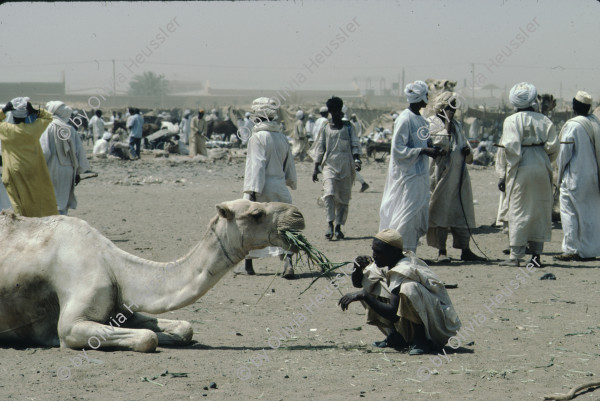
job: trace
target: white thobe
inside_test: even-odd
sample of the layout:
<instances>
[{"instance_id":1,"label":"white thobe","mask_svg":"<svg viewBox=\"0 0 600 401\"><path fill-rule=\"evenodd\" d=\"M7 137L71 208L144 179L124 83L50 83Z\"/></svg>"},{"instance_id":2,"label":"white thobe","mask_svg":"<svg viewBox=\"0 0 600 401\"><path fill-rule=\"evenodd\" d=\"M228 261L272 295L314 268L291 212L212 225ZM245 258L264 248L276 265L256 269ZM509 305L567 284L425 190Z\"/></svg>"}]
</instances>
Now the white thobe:
<instances>
[{"instance_id":1,"label":"white thobe","mask_svg":"<svg viewBox=\"0 0 600 401\"><path fill-rule=\"evenodd\" d=\"M76 131L73 127L67 125L56 117L41 136L40 142L48 168L54 189L58 209L61 214L67 214L68 209L75 209L77 206L77 202L74 192L76 175L80 174L89 169L87 157L80 138ZM70 129L70 134L67 139L63 129Z\"/></svg>"},{"instance_id":2,"label":"white thobe","mask_svg":"<svg viewBox=\"0 0 600 401\"><path fill-rule=\"evenodd\" d=\"M181 124L180 128L181 136L180 140L186 145L190 144L189 143L189 138L191 126L190 125L190 117L188 116L189 117L181 119Z\"/></svg>"},{"instance_id":3,"label":"white thobe","mask_svg":"<svg viewBox=\"0 0 600 401\"><path fill-rule=\"evenodd\" d=\"M315 122L313 130L313 135L314 141L312 146L308 152L307 152L310 157L314 160L316 160L320 141L320 135L323 128L328 122L328 119L324 117L319 117Z\"/></svg>"},{"instance_id":4,"label":"white thobe","mask_svg":"<svg viewBox=\"0 0 600 401\"><path fill-rule=\"evenodd\" d=\"M307 139L305 131L304 124L302 120L297 120L295 124L292 136L292 155L297 156L304 154L306 150L307 143Z\"/></svg>"},{"instance_id":5,"label":"white thobe","mask_svg":"<svg viewBox=\"0 0 600 401\"><path fill-rule=\"evenodd\" d=\"M428 167L428 156L420 154L422 148L427 147L427 141L424 128L417 134L418 130L423 127L428 127L428 122L424 117L413 113L410 109L405 109L394 122L394 132L391 144L391 156L380 209L380 220L379 231L388 228L396 229L403 237L405 249L416 251L418 239L428 231L428 210L430 197Z\"/></svg>"},{"instance_id":6,"label":"white thobe","mask_svg":"<svg viewBox=\"0 0 600 401\"><path fill-rule=\"evenodd\" d=\"M497 162L496 169L499 175L505 177L505 203L509 234L509 242L511 247L518 247L525 246L529 242L546 242L551 240L551 219L553 199L552 188L552 171L551 162L556 158L559 148L559 143L555 128L550 120L541 113L530 111L522 111L505 118L500 144L504 152L500 153Z\"/></svg>"},{"instance_id":7,"label":"white thobe","mask_svg":"<svg viewBox=\"0 0 600 401\"><path fill-rule=\"evenodd\" d=\"M93 155L96 156L106 155L108 154L109 146L109 142L102 138L95 142L93 149Z\"/></svg>"},{"instance_id":8,"label":"white thobe","mask_svg":"<svg viewBox=\"0 0 600 401\"><path fill-rule=\"evenodd\" d=\"M88 125L92 128L92 132L94 140L101 139L105 132L104 121L101 117L94 115L90 120Z\"/></svg>"},{"instance_id":9,"label":"white thobe","mask_svg":"<svg viewBox=\"0 0 600 401\"><path fill-rule=\"evenodd\" d=\"M306 122L305 126L305 130L307 137L311 139L314 137L314 133L315 121L310 119Z\"/></svg>"},{"instance_id":10,"label":"white thobe","mask_svg":"<svg viewBox=\"0 0 600 401\"><path fill-rule=\"evenodd\" d=\"M560 136L561 143L558 159L558 181L560 185L560 210L562 226L564 235L562 247L563 252L567 254L577 254L583 258L588 258L600 256L600 237L598 233L600 225L600 194L597 163L596 148L600 143L595 146L590 136L600 137L600 122L595 116L591 115L586 117L577 117L568 121L563 127ZM579 122L582 118L588 120L587 130L594 131L588 134L585 126Z\"/></svg>"},{"instance_id":11,"label":"white thobe","mask_svg":"<svg viewBox=\"0 0 600 401\"><path fill-rule=\"evenodd\" d=\"M361 154L360 144L351 123L345 122L343 127L339 129L332 128L330 124L325 125L320 131L318 135L320 139L317 145L317 149L315 163L321 166L323 173L323 181L324 193L323 197L333 196L336 202L345 205L349 204L351 197L351 191L355 176L355 169L353 155L357 154Z\"/></svg>"},{"instance_id":12,"label":"white thobe","mask_svg":"<svg viewBox=\"0 0 600 401\"><path fill-rule=\"evenodd\" d=\"M285 135L279 131L279 122L262 122L255 125L248 144L244 182L244 198L249 199L250 192L256 192L256 202L277 202L292 203L292 198L288 186L295 190L297 186L297 179L294 161L289 144ZM251 251L246 258L256 258L268 256L275 256L284 252L280 247L269 247L259 250Z\"/></svg>"}]
</instances>

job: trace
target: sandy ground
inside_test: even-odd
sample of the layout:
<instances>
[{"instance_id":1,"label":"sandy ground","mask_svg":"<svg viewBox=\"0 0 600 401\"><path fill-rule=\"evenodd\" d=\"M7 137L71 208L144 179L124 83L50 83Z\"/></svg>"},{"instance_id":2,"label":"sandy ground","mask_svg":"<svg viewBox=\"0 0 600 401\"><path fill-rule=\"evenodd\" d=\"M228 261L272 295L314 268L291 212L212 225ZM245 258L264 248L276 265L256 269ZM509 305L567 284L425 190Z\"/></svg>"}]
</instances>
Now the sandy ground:
<instances>
[{"instance_id":1,"label":"sandy ground","mask_svg":"<svg viewBox=\"0 0 600 401\"><path fill-rule=\"evenodd\" d=\"M229 274L194 305L162 315L166 318L188 320L194 325L194 344L184 348L160 348L149 354L121 351L86 351L89 362L80 350L0 347L0 400L300 400L402 399L411 400L536 400L548 393L565 393L573 386L596 380L600 370L598 263L554 263L550 255L559 254L562 231L555 226L551 243L546 244L543 259L547 268L524 275L517 289L512 288L520 269L499 267L496 263L460 264L458 250L448 249L454 264L431 267L445 282L459 285L449 293L463 323L461 346L456 350L446 346L446 356L410 356L401 352L372 348L371 342L384 338L377 328L365 325L365 312L358 302L343 313L336 304L341 294L331 291L323 279L302 295L312 276L305 266L297 268L300 278L292 281L272 277L282 269L278 259L256 261L257 276ZM199 163L180 156L157 160L146 154L142 160L134 162L92 161L92 169L100 173L100 177L82 182L77 189L79 208L70 215L86 220L125 251L153 260L170 261L187 252L200 239L219 202L240 198L244 169L243 159ZM334 261L348 261L360 254L370 254L370 239L378 229L378 213L387 167L381 163L366 163L363 174L372 188L363 194L355 184L345 240L328 242L324 237L325 224L324 209L316 204L322 185L310 182L311 164L297 163L299 185L292 198L307 220L306 237ZM477 225L475 240L493 261L504 257L500 251L508 244L505 236L490 226L494 219L498 196L495 176L491 168L471 168ZM437 251L423 244L417 254L428 261L434 259ZM580 396L576 400L600 400L600 390ZM349 280L341 280L341 292L354 291ZM539 281L545 272L555 273L557 281ZM85 266L81 266L81 285L85 285ZM68 380L58 379L57 374L71 373ZM312 304L320 294L323 304ZM215 381L217 389L204 389ZM256 303L272 282L261 302Z\"/></svg>"}]
</instances>

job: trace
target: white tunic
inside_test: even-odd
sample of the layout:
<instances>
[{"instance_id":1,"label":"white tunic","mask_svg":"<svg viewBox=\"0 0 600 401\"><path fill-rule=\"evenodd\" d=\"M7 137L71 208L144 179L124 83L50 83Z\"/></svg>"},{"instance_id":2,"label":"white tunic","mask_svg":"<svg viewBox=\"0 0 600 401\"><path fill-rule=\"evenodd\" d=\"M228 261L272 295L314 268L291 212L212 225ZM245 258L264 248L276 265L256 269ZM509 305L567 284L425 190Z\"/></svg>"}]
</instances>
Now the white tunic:
<instances>
[{"instance_id":1,"label":"white tunic","mask_svg":"<svg viewBox=\"0 0 600 401\"><path fill-rule=\"evenodd\" d=\"M317 157L318 148L320 141L320 134L324 126L328 123L328 119L324 117L319 117L315 122L313 130L313 135L314 141L312 146L308 152L307 152L310 157L315 161Z\"/></svg>"},{"instance_id":2,"label":"white tunic","mask_svg":"<svg viewBox=\"0 0 600 401\"><path fill-rule=\"evenodd\" d=\"M552 188L552 171L551 162L556 158L559 148L558 136L552 122L543 114L531 111L516 112L505 119L500 144L505 152L499 155L496 168L499 175L506 177L505 202L507 212L506 216L509 227L509 240L510 246L525 246L529 241L538 242L546 242L551 240L551 217L553 201Z\"/></svg>"},{"instance_id":3,"label":"white tunic","mask_svg":"<svg viewBox=\"0 0 600 401\"><path fill-rule=\"evenodd\" d=\"M297 188L297 179L294 161L289 144L285 135L279 131L281 126L276 122L262 122L254 126L252 134L248 141L248 145L244 183L244 198L249 199L250 192L256 192L256 202L277 202L292 203L292 198L287 186L293 189ZM249 259L270 256L276 256L284 252L282 248L276 247L268 247L266 248L252 251L245 257Z\"/></svg>"},{"instance_id":4,"label":"white tunic","mask_svg":"<svg viewBox=\"0 0 600 401\"><path fill-rule=\"evenodd\" d=\"M563 252L569 254L577 254L581 257L586 258L600 256L600 237L598 233L600 225L600 192L595 147L584 126L575 121L585 118L592 124L587 129L596 130L596 134L600 136L600 122L594 115L584 117L579 117L570 120L564 125L560 136L561 142L558 160L560 191L560 209L562 225L564 236L562 248Z\"/></svg>"},{"instance_id":5,"label":"white tunic","mask_svg":"<svg viewBox=\"0 0 600 401\"><path fill-rule=\"evenodd\" d=\"M391 145L391 154L389 167L380 209L380 220L379 231L388 228L395 229L404 237L405 249L416 250L418 238L425 234L428 228L428 211L430 195L429 189L428 156L420 154L421 148L427 147L426 135L423 135L425 128L418 130L423 127L428 127L428 122L424 117L413 113L410 109L405 109L394 122L394 132Z\"/></svg>"},{"instance_id":6,"label":"white tunic","mask_svg":"<svg viewBox=\"0 0 600 401\"><path fill-rule=\"evenodd\" d=\"M100 139L104 135L105 129L104 125L104 120L100 117L99 117L95 115L90 119L89 124L92 129L93 136L94 140Z\"/></svg>"},{"instance_id":7,"label":"white tunic","mask_svg":"<svg viewBox=\"0 0 600 401\"><path fill-rule=\"evenodd\" d=\"M350 202L352 185L355 178L355 169L353 155L357 154L361 155L360 143L354 131L353 125L349 122L345 122L343 127L339 129L332 128L330 124L326 124L320 131L318 135L320 137L317 148L315 163L320 164L323 172L324 197L329 196L334 196L336 202L347 205Z\"/></svg>"},{"instance_id":8,"label":"white tunic","mask_svg":"<svg viewBox=\"0 0 600 401\"><path fill-rule=\"evenodd\" d=\"M86 153L79 136L73 127L68 126L55 117L41 137L40 142L48 168L54 189L59 212L60 211L66 212L69 208L74 209L77 207L77 201L74 193L75 183L75 176L89 169ZM64 133L66 129L70 129L70 134L68 137Z\"/></svg>"},{"instance_id":9,"label":"white tunic","mask_svg":"<svg viewBox=\"0 0 600 401\"><path fill-rule=\"evenodd\" d=\"M295 165L289 144L285 135L279 131L279 124L272 122L263 122L255 126L248 143L244 183L244 193L256 192L256 202L279 202L292 203L292 198L287 186L296 190L297 180Z\"/></svg>"}]
</instances>

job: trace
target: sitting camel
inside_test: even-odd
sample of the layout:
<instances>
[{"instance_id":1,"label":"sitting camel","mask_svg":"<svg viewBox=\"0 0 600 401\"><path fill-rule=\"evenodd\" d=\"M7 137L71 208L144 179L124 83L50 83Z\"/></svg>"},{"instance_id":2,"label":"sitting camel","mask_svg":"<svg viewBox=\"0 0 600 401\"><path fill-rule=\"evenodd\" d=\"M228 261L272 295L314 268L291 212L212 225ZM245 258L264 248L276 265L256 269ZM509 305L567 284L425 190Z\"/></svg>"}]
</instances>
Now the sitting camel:
<instances>
[{"instance_id":1,"label":"sitting camel","mask_svg":"<svg viewBox=\"0 0 600 401\"><path fill-rule=\"evenodd\" d=\"M201 297L252 250L272 246L280 246L298 252L285 241L280 231L304 229L304 218L296 207L283 203L260 203L243 200L235 200L217 205L218 214L211 221L203 238L186 256L171 263L161 263L146 260L123 251L84 221L73 217L55 216L40 218L27 218L5 211L0 216L0 343L17 343L76 348L89 347L94 348L111 347L142 352L154 351L158 345L184 345L190 343L193 333L190 322L162 319L145 315L139 312L157 314L178 309L191 304Z\"/></svg>"}]
</instances>

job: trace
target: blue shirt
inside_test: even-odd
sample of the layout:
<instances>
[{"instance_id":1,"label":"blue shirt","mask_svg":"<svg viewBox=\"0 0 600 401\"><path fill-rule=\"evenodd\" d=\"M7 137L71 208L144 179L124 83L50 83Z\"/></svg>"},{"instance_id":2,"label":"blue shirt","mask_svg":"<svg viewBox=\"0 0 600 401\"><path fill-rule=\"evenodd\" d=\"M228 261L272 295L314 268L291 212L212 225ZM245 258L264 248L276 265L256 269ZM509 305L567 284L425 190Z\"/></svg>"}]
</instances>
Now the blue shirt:
<instances>
[{"instance_id":1,"label":"blue shirt","mask_svg":"<svg viewBox=\"0 0 600 401\"><path fill-rule=\"evenodd\" d=\"M143 121L144 121L142 116L138 114L137 114L130 116L127 121L127 128L129 129L130 135L131 137L136 138L142 138L142 131Z\"/></svg>"}]
</instances>

